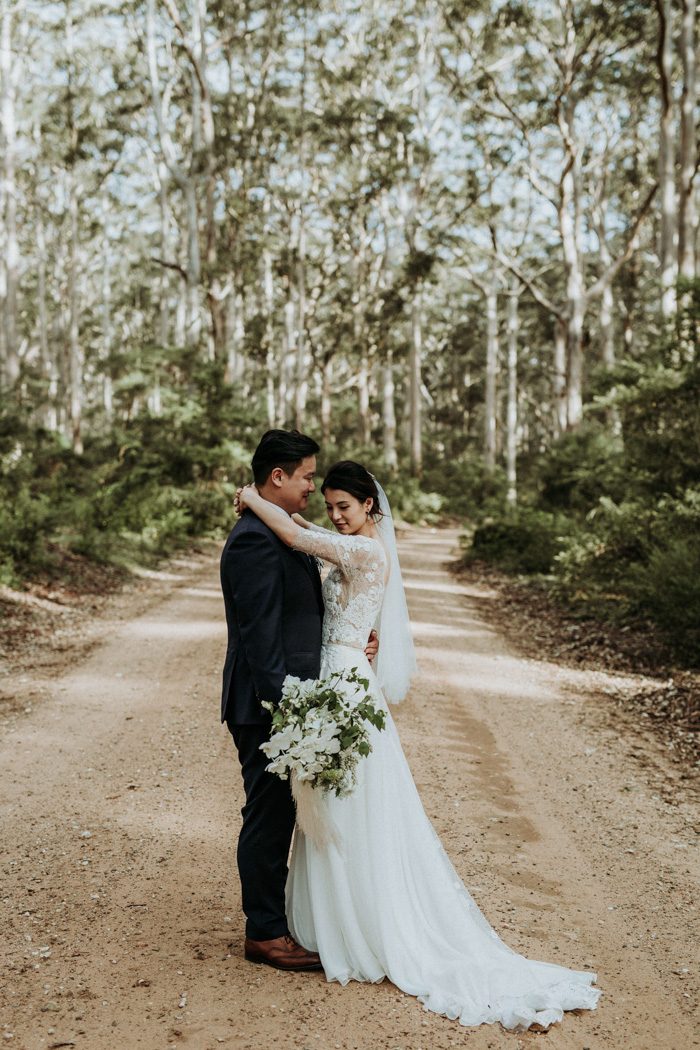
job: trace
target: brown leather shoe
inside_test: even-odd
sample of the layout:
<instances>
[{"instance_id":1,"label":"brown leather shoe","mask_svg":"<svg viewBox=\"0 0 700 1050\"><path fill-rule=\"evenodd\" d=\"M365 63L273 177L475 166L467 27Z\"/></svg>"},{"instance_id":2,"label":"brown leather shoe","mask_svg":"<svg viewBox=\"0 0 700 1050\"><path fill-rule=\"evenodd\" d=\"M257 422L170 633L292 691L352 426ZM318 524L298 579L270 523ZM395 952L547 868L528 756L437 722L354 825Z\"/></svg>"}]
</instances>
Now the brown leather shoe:
<instances>
[{"instance_id":1,"label":"brown leather shoe","mask_svg":"<svg viewBox=\"0 0 700 1050\"><path fill-rule=\"evenodd\" d=\"M256 963L263 963L282 970L293 971L317 971L323 968L318 954L307 950L295 942L291 936L286 935L277 938L263 941L258 941L246 938L244 948L245 958L249 961Z\"/></svg>"}]
</instances>

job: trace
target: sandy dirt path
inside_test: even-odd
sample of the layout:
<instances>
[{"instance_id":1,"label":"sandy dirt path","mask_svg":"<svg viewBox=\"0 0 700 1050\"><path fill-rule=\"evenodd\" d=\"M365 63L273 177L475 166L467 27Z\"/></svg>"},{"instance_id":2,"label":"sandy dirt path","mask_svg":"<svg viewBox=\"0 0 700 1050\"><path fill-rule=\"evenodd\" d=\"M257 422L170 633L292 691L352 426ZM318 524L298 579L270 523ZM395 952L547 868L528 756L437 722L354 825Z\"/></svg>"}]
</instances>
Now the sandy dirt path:
<instances>
[{"instance_id":1,"label":"sandy dirt path","mask_svg":"<svg viewBox=\"0 0 700 1050\"><path fill-rule=\"evenodd\" d=\"M666 761L651 743L624 735L604 715L604 676L521 658L477 613L490 594L459 583L444 568L457 540L455 532L414 530L400 544L422 673L409 700L394 714L427 811L459 872L492 924L512 947L534 957L597 971L604 994L596 1012L572 1015L547 1033L507 1033L493 1025L471 1030L432 1014L390 985L328 985L320 974L286 974L244 963L235 851L241 801L240 777L232 743L217 718L220 668L225 642L216 562L192 563L166 596L132 618L105 619L98 645L51 681L45 701L10 721L1 734L3 971L0 1030L4 1045L30 1050L68 1046L93 1050L235 1047L239 1050L447 1050L452 1047L647 1050L681 1050L700 1045L698 1033L699 810L685 799L663 800L649 771ZM16 687L31 692L34 684L26 676Z\"/></svg>"}]
</instances>

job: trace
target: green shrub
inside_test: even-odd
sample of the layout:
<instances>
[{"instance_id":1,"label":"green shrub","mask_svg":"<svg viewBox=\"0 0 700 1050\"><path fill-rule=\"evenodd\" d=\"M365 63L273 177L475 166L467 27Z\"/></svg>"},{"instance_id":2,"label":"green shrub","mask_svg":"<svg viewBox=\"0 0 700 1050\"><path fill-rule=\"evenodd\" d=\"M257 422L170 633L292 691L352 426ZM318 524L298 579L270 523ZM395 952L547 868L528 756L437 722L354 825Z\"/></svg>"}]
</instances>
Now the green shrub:
<instances>
[{"instance_id":1,"label":"green shrub","mask_svg":"<svg viewBox=\"0 0 700 1050\"><path fill-rule=\"evenodd\" d=\"M700 361L695 360L681 367L672 367L662 362L629 364L626 370L627 382L620 387L618 398L625 448L625 463L630 479L636 482L637 490L659 495L666 494L682 495L684 489L700 482Z\"/></svg>"},{"instance_id":2,"label":"green shrub","mask_svg":"<svg viewBox=\"0 0 700 1050\"><path fill-rule=\"evenodd\" d=\"M638 564L629 567L626 576L627 591L636 608L662 628L678 651L700 664L700 538L697 534L668 539L653 549L644 565Z\"/></svg>"},{"instance_id":3,"label":"green shrub","mask_svg":"<svg viewBox=\"0 0 700 1050\"><path fill-rule=\"evenodd\" d=\"M429 462L424 475L423 486L427 490L439 493L442 498L442 511L444 515L473 520L477 515L486 511L493 511L504 506L507 487L505 473L499 468L492 471L486 468L482 457L471 454L444 462Z\"/></svg>"},{"instance_id":4,"label":"green shrub","mask_svg":"<svg viewBox=\"0 0 700 1050\"><path fill-rule=\"evenodd\" d=\"M166 398L168 408L159 418L143 415L87 440L83 456L75 455L60 436L35 427L30 407L0 410L0 579L16 584L55 562L54 545L100 560L169 553L193 537L225 531L235 519L233 511L234 487L249 477L250 450L262 428L252 413L238 409L234 390L222 383L215 370L205 365L196 370L185 389Z\"/></svg>"},{"instance_id":5,"label":"green shrub","mask_svg":"<svg viewBox=\"0 0 700 1050\"><path fill-rule=\"evenodd\" d=\"M465 562L483 560L510 572L542 574L550 573L555 558L562 549L565 542L564 535L570 524L562 517L529 508L514 508L507 511L498 519L486 519L477 526L473 535L470 548L465 556Z\"/></svg>"},{"instance_id":6,"label":"green shrub","mask_svg":"<svg viewBox=\"0 0 700 1050\"><path fill-rule=\"evenodd\" d=\"M5 584L15 584L28 573L43 567L47 563L46 540L52 529L52 517L50 500L43 494L33 494L26 485L13 486L14 490L10 496L5 492L0 501L0 579Z\"/></svg>"},{"instance_id":7,"label":"green shrub","mask_svg":"<svg viewBox=\"0 0 700 1050\"><path fill-rule=\"evenodd\" d=\"M616 500L623 498L628 488L629 478L624 459L622 441L597 424L585 424L577 431L563 435L548 451L537 471L540 491L539 504L546 509L560 509L570 512L586 513L603 496Z\"/></svg>"},{"instance_id":8,"label":"green shrub","mask_svg":"<svg viewBox=\"0 0 700 1050\"><path fill-rule=\"evenodd\" d=\"M435 524L439 522L444 505L443 497L435 492L427 490L425 486L417 479L409 477L403 477L384 485L395 518L411 523L422 524Z\"/></svg>"},{"instance_id":9,"label":"green shrub","mask_svg":"<svg viewBox=\"0 0 700 1050\"><path fill-rule=\"evenodd\" d=\"M556 555L554 567L556 574L559 593L564 596L575 597L579 600L585 596L605 595L612 599L621 587L628 565L644 561L654 535L654 510L639 501L630 501L619 504L607 497L602 497L580 526L570 530L560 552Z\"/></svg>"}]
</instances>

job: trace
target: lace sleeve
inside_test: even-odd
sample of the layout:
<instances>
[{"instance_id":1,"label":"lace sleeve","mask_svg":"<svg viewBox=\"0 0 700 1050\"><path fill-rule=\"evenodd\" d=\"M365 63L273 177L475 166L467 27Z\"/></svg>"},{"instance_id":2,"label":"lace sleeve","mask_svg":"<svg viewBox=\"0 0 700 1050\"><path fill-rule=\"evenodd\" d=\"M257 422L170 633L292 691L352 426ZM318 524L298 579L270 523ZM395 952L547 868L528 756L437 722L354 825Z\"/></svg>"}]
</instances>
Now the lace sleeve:
<instances>
[{"instance_id":1,"label":"lace sleeve","mask_svg":"<svg viewBox=\"0 0 700 1050\"><path fill-rule=\"evenodd\" d=\"M353 570L360 568L368 572L377 572L384 565L384 553L381 544L377 541L364 536L345 536L317 526L310 529L301 528L293 544L294 548L338 565L344 575L350 575Z\"/></svg>"}]
</instances>

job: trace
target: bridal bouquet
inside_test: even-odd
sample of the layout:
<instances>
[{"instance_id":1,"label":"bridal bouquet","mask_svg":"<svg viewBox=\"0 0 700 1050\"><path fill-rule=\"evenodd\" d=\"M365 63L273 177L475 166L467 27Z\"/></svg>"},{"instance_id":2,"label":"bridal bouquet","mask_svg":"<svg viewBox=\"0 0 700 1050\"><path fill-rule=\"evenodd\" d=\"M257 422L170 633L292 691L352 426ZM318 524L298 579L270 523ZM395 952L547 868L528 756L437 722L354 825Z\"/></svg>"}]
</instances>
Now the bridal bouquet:
<instances>
[{"instance_id":1,"label":"bridal bouquet","mask_svg":"<svg viewBox=\"0 0 700 1050\"><path fill-rule=\"evenodd\" d=\"M272 734L269 741L261 745L261 750L271 760L266 769L284 779L292 775L293 781L344 796L350 794L356 778L356 768L360 758L368 755L372 749L369 737L369 724L380 730L385 727L385 712L374 704L369 693L369 680L360 677L356 667L349 671L338 672L324 679L303 681L289 674L284 680L280 704L263 703L272 714Z\"/></svg>"}]
</instances>

